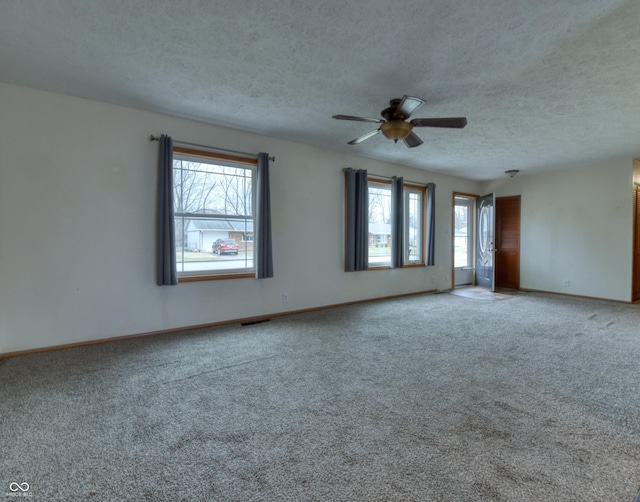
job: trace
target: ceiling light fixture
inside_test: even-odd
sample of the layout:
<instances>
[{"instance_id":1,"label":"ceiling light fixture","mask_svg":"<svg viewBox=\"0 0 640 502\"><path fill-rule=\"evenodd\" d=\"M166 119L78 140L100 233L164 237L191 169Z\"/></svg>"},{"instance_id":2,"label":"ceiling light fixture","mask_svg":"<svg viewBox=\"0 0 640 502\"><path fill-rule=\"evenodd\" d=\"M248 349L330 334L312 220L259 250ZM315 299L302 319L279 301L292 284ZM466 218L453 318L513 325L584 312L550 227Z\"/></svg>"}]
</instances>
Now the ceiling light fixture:
<instances>
[{"instance_id":1,"label":"ceiling light fixture","mask_svg":"<svg viewBox=\"0 0 640 502\"><path fill-rule=\"evenodd\" d=\"M508 170L504 172L510 177L512 178L516 176L519 172L519 170Z\"/></svg>"},{"instance_id":2,"label":"ceiling light fixture","mask_svg":"<svg viewBox=\"0 0 640 502\"><path fill-rule=\"evenodd\" d=\"M384 123L380 126L380 130L386 138L393 140L396 144L398 140L403 140L411 133L413 126L409 123L403 120L391 120Z\"/></svg>"}]
</instances>

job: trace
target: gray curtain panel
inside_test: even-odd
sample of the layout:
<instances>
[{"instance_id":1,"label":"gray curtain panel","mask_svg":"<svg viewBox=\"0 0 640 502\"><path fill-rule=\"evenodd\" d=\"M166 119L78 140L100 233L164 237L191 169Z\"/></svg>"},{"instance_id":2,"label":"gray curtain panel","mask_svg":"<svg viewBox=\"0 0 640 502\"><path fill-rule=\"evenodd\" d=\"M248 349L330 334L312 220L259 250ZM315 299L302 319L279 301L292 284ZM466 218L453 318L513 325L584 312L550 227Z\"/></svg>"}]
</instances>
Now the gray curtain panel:
<instances>
[{"instance_id":1,"label":"gray curtain panel","mask_svg":"<svg viewBox=\"0 0 640 502\"><path fill-rule=\"evenodd\" d=\"M435 191L436 185L432 183L427 185L426 192L426 248L425 265L432 267L435 263Z\"/></svg>"},{"instance_id":2,"label":"gray curtain panel","mask_svg":"<svg viewBox=\"0 0 640 502\"><path fill-rule=\"evenodd\" d=\"M368 191L367 170L344 169L345 179L346 201L346 232L345 255L345 271L351 271L367 270L368 266Z\"/></svg>"},{"instance_id":3,"label":"gray curtain panel","mask_svg":"<svg viewBox=\"0 0 640 502\"><path fill-rule=\"evenodd\" d=\"M260 279L273 277L272 235L271 228L271 215L270 192L269 169L269 157L267 153L259 153L257 161L257 196L256 226L254 247L257 247L256 252L256 278Z\"/></svg>"},{"instance_id":4,"label":"gray curtain panel","mask_svg":"<svg viewBox=\"0 0 640 502\"><path fill-rule=\"evenodd\" d=\"M403 187L403 178L399 177L393 176L391 182L391 268L400 268L404 266L404 210Z\"/></svg>"},{"instance_id":5,"label":"gray curtain panel","mask_svg":"<svg viewBox=\"0 0 640 502\"><path fill-rule=\"evenodd\" d=\"M172 140L169 136L164 135L160 137L158 192L157 235L157 285L178 285L176 263L175 234L173 190L173 171Z\"/></svg>"}]
</instances>

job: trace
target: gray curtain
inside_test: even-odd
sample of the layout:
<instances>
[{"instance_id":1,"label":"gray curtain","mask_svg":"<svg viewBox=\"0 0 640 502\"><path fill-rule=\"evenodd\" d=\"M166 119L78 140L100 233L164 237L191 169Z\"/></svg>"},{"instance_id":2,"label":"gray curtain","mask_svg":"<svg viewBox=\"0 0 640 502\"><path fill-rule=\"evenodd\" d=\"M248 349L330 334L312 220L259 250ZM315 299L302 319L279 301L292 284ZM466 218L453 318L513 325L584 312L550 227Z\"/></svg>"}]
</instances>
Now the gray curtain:
<instances>
[{"instance_id":1,"label":"gray curtain","mask_svg":"<svg viewBox=\"0 0 640 502\"><path fill-rule=\"evenodd\" d=\"M391 268L400 268L404 266L404 210L403 187L403 178L399 177L393 176L391 182Z\"/></svg>"},{"instance_id":2,"label":"gray curtain","mask_svg":"<svg viewBox=\"0 0 640 502\"><path fill-rule=\"evenodd\" d=\"M271 228L270 182L269 179L269 157L267 153L259 153L257 161L257 185L256 204L257 206L256 217L255 241L254 246L258 248L254 250L256 257L256 278L260 279L273 277L272 235Z\"/></svg>"},{"instance_id":3,"label":"gray curtain","mask_svg":"<svg viewBox=\"0 0 640 502\"><path fill-rule=\"evenodd\" d=\"M175 234L173 190L173 172L172 139L168 136L162 135L160 140L158 190L157 235L157 285L178 285L176 263Z\"/></svg>"},{"instance_id":4,"label":"gray curtain","mask_svg":"<svg viewBox=\"0 0 640 502\"><path fill-rule=\"evenodd\" d=\"M367 270L368 266L368 193L367 170L344 169L345 177L346 203L346 232L345 255L345 271L351 271Z\"/></svg>"},{"instance_id":5,"label":"gray curtain","mask_svg":"<svg viewBox=\"0 0 640 502\"><path fill-rule=\"evenodd\" d=\"M435 188L437 187L432 183L427 185L426 192L426 249L425 264L428 266L433 266L435 262Z\"/></svg>"}]
</instances>

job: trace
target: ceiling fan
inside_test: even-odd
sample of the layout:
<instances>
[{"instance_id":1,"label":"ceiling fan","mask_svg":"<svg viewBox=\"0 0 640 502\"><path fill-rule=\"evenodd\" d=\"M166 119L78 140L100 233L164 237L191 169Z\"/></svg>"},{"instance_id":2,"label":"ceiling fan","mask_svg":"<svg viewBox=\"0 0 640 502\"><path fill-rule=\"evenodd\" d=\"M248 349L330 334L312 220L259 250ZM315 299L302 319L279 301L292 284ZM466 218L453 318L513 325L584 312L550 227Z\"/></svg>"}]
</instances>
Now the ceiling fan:
<instances>
[{"instance_id":1,"label":"ceiling fan","mask_svg":"<svg viewBox=\"0 0 640 502\"><path fill-rule=\"evenodd\" d=\"M375 136L380 132L387 138L392 140L396 143L402 139L408 148L413 148L424 143L413 131L413 127L464 128L467 123L466 117L440 118L417 118L407 121L414 111L426 102L422 99L405 95L400 99L391 99L389 107L382 110L381 115L384 119L361 117L345 115L333 115L333 119L377 123L381 124L379 128L369 132L349 142L348 145L357 145Z\"/></svg>"}]
</instances>

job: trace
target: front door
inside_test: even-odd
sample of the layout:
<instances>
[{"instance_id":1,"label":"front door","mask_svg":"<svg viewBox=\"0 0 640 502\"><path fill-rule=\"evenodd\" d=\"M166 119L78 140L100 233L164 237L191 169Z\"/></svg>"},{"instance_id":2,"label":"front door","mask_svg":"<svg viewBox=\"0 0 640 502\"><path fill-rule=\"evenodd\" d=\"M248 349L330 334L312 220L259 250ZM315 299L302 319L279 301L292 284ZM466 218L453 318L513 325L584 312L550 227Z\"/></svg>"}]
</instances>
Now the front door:
<instances>
[{"instance_id":1,"label":"front door","mask_svg":"<svg viewBox=\"0 0 640 502\"><path fill-rule=\"evenodd\" d=\"M508 197L499 197L495 201L495 287L500 288L519 289L520 253L520 196L512 196Z\"/></svg>"},{"instance_id":2,"label":"front door","mask_svg":"<svg viewBox=\"0 0 640 502\"><path fill-rule=\"evenodd\" d=\"M495 216L494 208L495 206L495 194L490 194L477 199L476 208L476 262L475 279L476 285L492 291L494 290L494 238Z\"/></svg>"}]
</instances>

